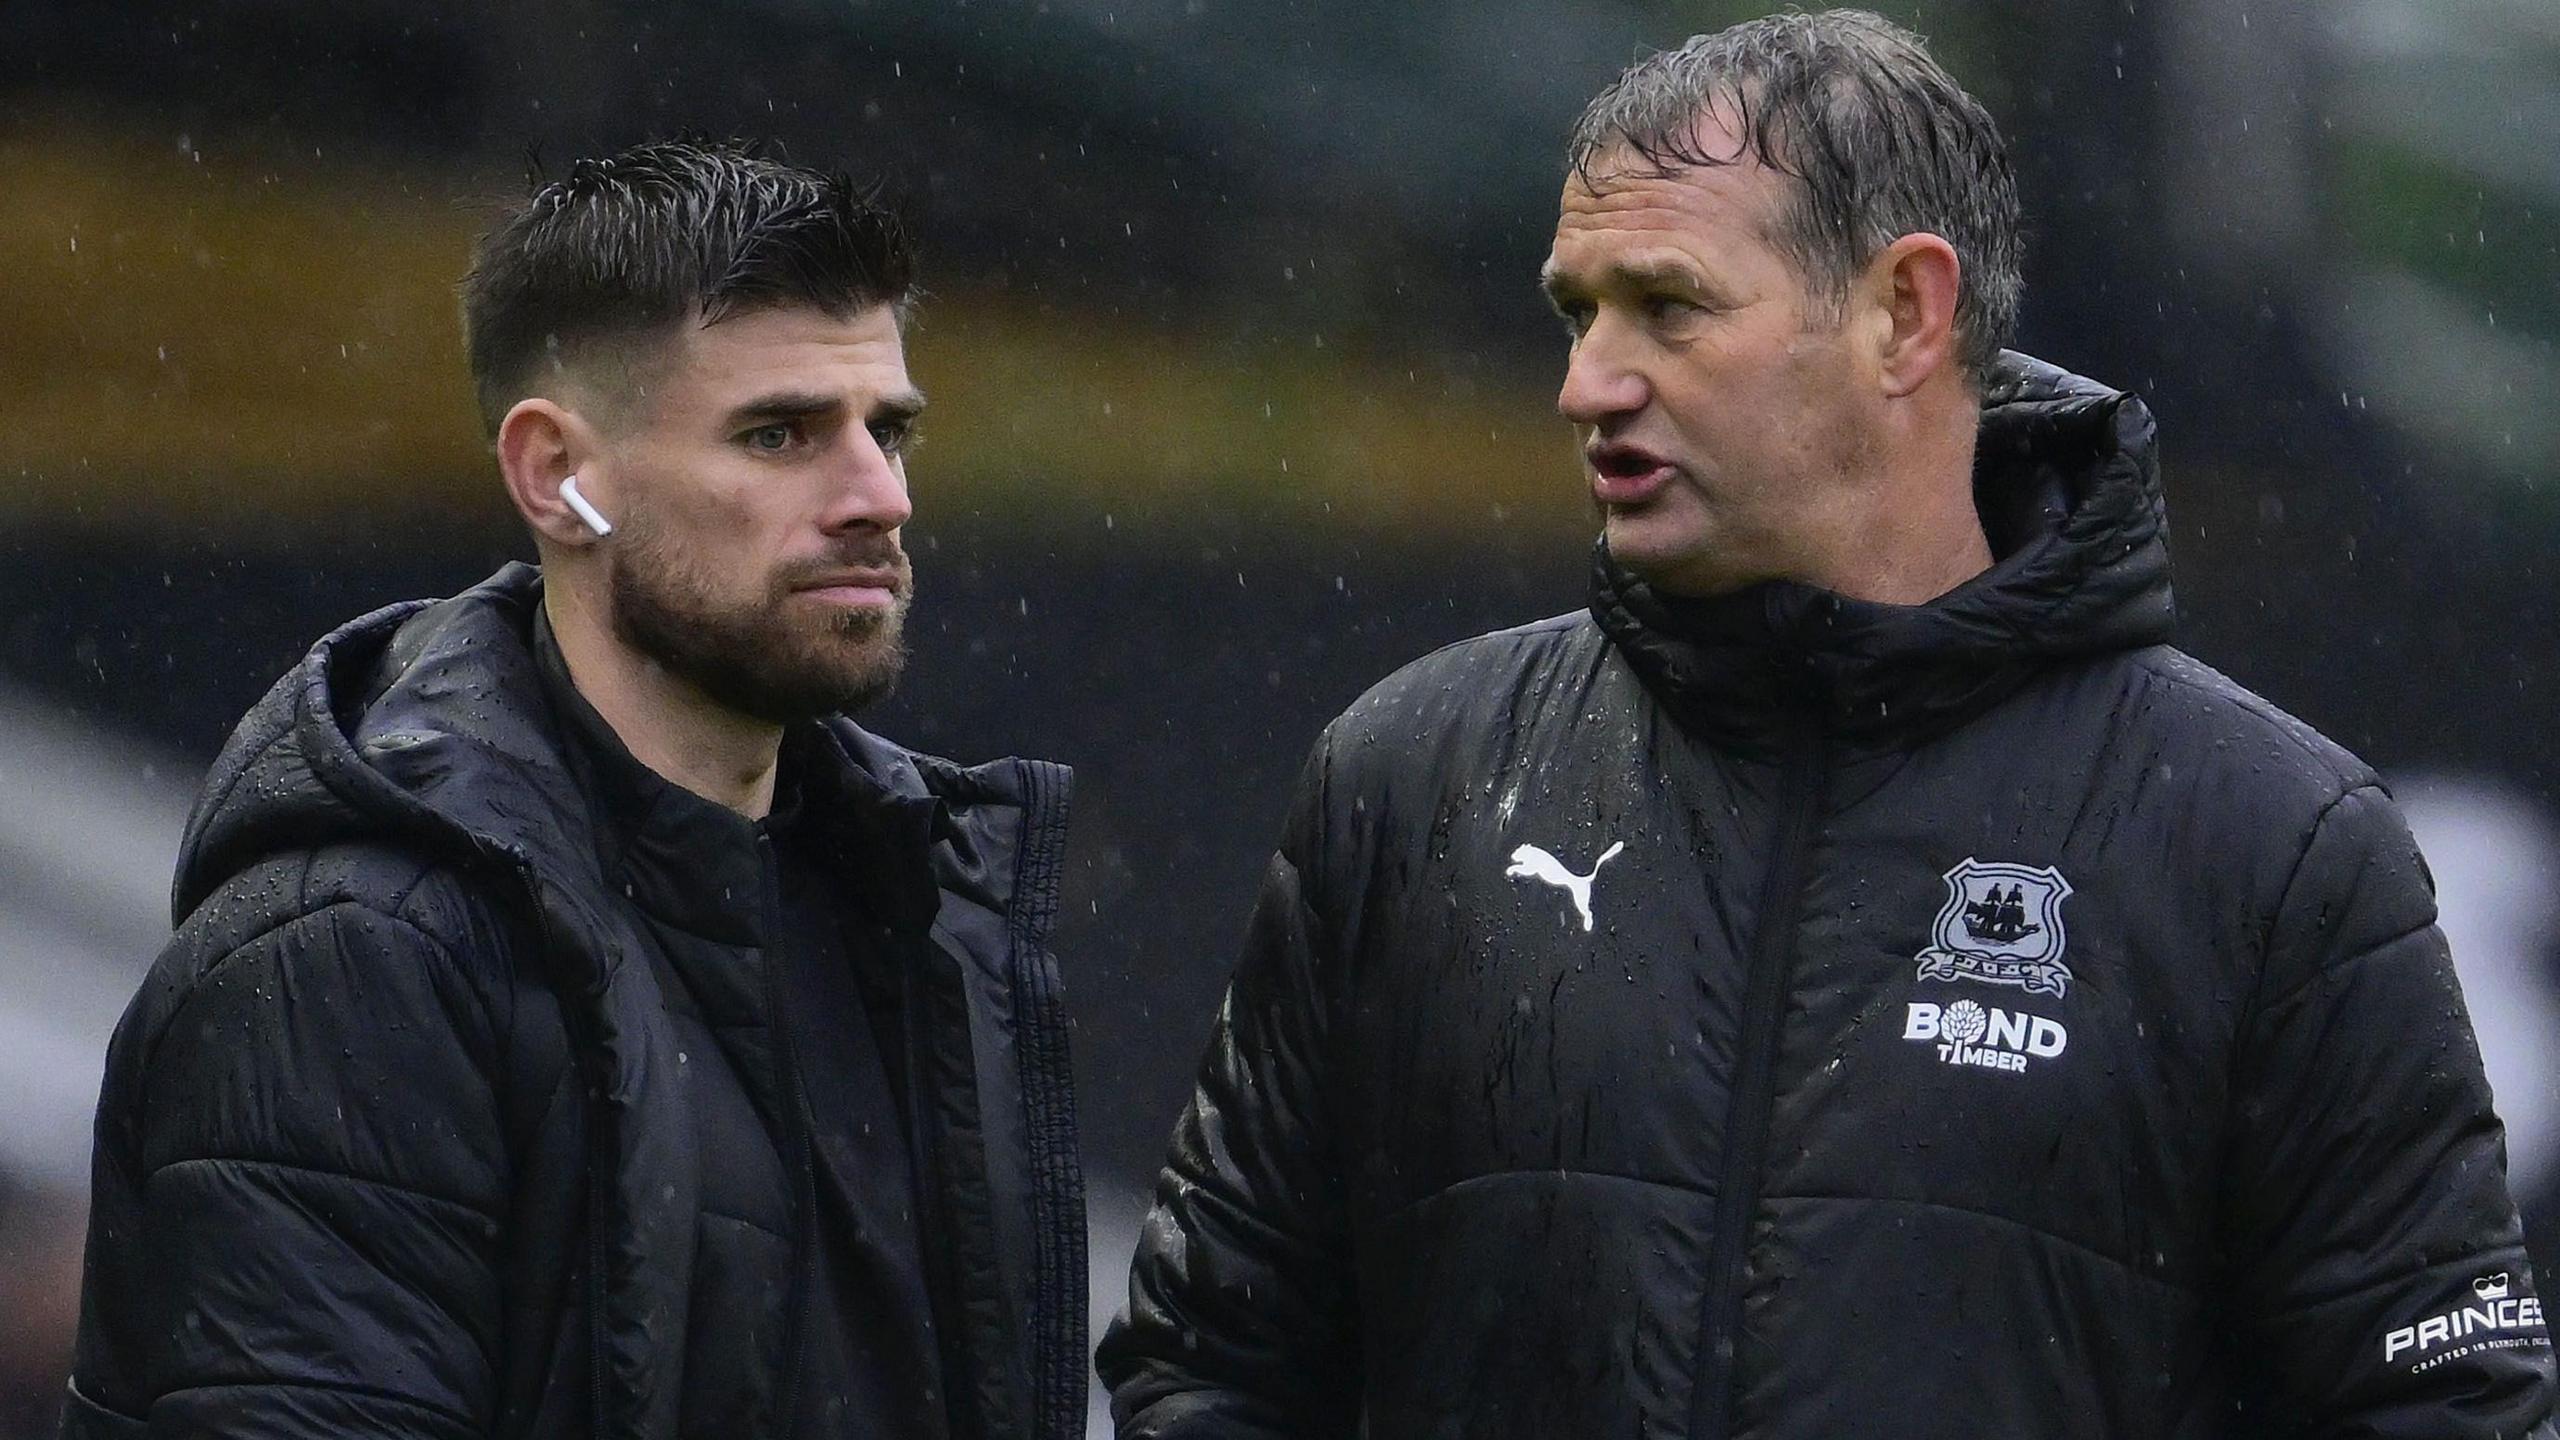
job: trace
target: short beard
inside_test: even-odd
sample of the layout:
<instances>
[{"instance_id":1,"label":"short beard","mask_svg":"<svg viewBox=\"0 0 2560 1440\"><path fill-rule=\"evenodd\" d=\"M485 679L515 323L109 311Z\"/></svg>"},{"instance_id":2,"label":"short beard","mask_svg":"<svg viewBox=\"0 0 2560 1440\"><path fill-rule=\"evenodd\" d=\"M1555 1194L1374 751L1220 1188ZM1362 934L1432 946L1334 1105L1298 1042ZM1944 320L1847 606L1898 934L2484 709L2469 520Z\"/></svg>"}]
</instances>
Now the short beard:
<instances>
[{"instance_id":1,"label":"short beard","mask_svg":"<svg viewBox=\"0 0 2560 1440\"><path fill-rule=\"evenodd\" d=\"M610 620L617 638L726 709L777 726L866 709L892 693L904 665L903 624L911 593L909 563L893 537L828 556L822 564L777 574L761 601L724 607L695 568L650 530L625 524L617 535L610 579ZM894 567L898 577L894 602L885 610L832 610L821 625L795 624L786 610L797 575L825 567Z\"/></svg>"}]
</instances>

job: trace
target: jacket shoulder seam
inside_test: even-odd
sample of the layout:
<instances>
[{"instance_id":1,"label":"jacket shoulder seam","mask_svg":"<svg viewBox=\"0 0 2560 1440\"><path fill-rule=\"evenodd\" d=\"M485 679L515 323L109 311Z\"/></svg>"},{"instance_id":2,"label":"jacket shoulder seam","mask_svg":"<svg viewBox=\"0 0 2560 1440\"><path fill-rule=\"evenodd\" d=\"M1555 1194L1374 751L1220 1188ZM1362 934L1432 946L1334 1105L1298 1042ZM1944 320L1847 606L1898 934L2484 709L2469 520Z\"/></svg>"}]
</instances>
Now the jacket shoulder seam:
<instances>
[{"instance_id":1,"label":"jacket shoulder seam","mask_svg":"<svg viewBox=\"0 0 2560 1440\"><path fill-rule=\"evenodd\" d=\"M2350 786L2326 801L2313 816L2301 846L2287 870L2285 879L2268 914L2260 939L2261 980L2272 954L2276 927L2300 882L2311 853L2331 814L2351 796L2366 788L2380 789L2378 785L2369 786ZM2264 1013L2271 1003L2264 995L2254 995L2248 1014L2252 1019ZM2283 992L2279 999L2289 998L2301 987L2297 985ZM2317 978L2316 974L2301 983Z\"/></svg>"},{"instance_id":2,"label":"jacket shoulder seam","mask_svg":"<svg viewBox=\"0 0 2560 1440\"><path fill-rule=\"evenodd\" d=\"M2293 862L2270 915L2262 948L2271 956L2275 940L2275 928L2291 902L2320 835L2335 812L2351 798L2369 791L2388 800L2388 791L2376 780L2349 787L2325 803L2315 816L2301 848ZM2346 965L2357 963L2431 927L2437 921L2433 917L2383 938L2334 963L2320 966L2273 997L2259 996L2249 1012L2254 1020L2290 1002L2294 997Z\"/></svg>"},{"instance_id":3,"label":"jacket shoulder seam","mask_svg":"<svg viewBox=\"0 0 2560 1440\"><path fill-rule=\"evenodd\" d=\"M2269 734L2279 736L2298 753L2316 763L2344 793L2367 786L2383 788L2363 761L2265 698L2233 682L2232 691L2224 691L2171 668L2151 655L2136 655L2132 662L2156 681L2214 700L2254 718Z\"/></svg>"},{"instance_id":4,"label":"jacket shoulder seam","mask_svg":"<svg viewBox=\"0 0 2560 1440\"><path fill-rule=\"evenodd\" d=\"M2327 780L2330 791L2314 812L2301 845L2286 871L2286 878L2262 927L2258 927L2258 964L2245 1014L2252 1021L2328 972L2325 968L2272 998L2260 992L2274 938L2274 926L2298 884L2313 847L2332 813L2350 797L2369 789L2388 798L2389 791L2378 776L2359 759L2264 698L2233 682L2234 695L2163 664L2155 652L2134 657L2134 663L2157 682L2200 695L2253 717L2268 734L2279 736L2298 754L2317 765ZM2201 665L2170 647L2156 647Z\"/></svg>"}]
</instances>

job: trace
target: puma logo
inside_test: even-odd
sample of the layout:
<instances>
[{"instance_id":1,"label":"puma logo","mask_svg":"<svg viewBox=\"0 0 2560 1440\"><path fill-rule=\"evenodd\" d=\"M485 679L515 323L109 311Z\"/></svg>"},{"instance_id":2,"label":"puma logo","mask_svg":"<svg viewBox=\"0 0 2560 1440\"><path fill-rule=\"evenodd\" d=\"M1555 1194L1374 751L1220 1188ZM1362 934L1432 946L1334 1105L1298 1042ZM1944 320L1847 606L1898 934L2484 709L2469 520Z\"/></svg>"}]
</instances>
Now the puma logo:
<instances>
[{"instance_id":1,"label":"puma logo","mask_svg":"<svg viewBox=\"0 0 2560 1440\"><path fill-rule=\"evenodd\" d=\"M1589 874L1578 875L1570 871L1551 853L1536 845L1521 844L1512 854L1510 866L1505 873L1508 878L1531 878L1566 890L1580 914L1586 933L1595 929L1595 919L1590 902L1592 887L1601 868L1625 848L1624 842L1615 842L1599 857Z\"/></svg>"}]
</instances>

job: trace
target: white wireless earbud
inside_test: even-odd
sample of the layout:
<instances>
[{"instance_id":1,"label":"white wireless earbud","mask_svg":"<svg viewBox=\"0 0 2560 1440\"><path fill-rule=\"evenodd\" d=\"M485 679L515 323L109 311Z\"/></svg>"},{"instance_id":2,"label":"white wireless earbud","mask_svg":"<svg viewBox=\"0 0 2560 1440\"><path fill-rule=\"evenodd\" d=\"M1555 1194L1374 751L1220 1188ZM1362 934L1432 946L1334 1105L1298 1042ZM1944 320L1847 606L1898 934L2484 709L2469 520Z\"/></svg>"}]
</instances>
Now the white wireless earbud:
<instances>
[{"instance_id":1,"label":"white wireless earbud","mask_svg":"<svg viewBox=\"0 0 2560 1440\"><path fill-rule=\"evenodd\" d=\"M613 533L614 526L579 492L577 475L571 474L563 480L559 489L561 499L600 539Z\"/></svg>"}]
</instances>

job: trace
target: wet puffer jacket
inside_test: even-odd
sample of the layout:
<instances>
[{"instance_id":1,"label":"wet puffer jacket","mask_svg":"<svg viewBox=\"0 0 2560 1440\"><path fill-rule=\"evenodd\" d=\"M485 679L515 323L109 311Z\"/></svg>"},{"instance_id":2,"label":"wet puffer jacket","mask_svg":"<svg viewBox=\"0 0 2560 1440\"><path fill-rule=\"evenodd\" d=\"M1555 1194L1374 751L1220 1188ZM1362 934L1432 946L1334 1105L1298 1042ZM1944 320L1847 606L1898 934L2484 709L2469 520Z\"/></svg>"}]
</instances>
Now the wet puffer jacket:
<instances>
[{"instance_id":1,"label":"wet puffer jacket","mask_svg":"<svg viewBox=\"0 0 2560 1440\"><path fill-rule=\"evenodd\" d=\"M452 601L394 606L332 633L250 713L215 766L184 843L175 900L180 926L113 1038L100 1108L82 1320L63 1435L88 1440L134 1436L719 1437L786 1434L812 1265L809 1130L772 1058L780 1048L753 914L681 938L625 898L684 857L599 834L569 770L529 644L539 575L517 565ZM898 921L912 957L907 1030L935 1292L958 1436L1064 1439L1083 1431L1083 1220L1062 1009L1046 932L1055 899L1068 776L1057 766L1011 760L971 771L904 751L838 719L795 738L821 756L802 783L940 815L911 848L931 873ZM778 1105L789 1139L778 1145L757 1112Z\"/></svg>"},{"instance_id":2,"label":"wet puffer jacket","mask_svg":"<svg viewBox=\"0 0 2560 1440\"><path fill-rule=\"evenodd\" d=\"M2013 354L1987 381L1976 488L1998 563L1927 607L1865 605L1785 583L1674 604L1599 557L1592 611L1453 645L1394 675L1329 727L1311 761L1138 1249L1130 1303L1099 1356L1124 1437L1623 1437L1770 1440L2268 1436L2549 1437L2550 1354L2503 1172L2503 1145L2419 854L2369 769L2163 640L2173 620L2149 416L2127 397Z\"/></svg>"}]
</instances>

